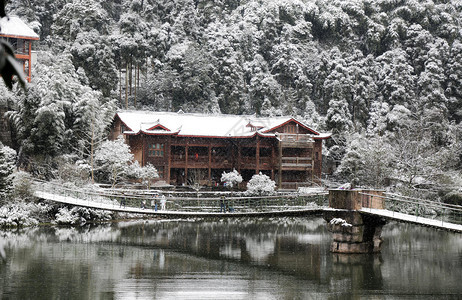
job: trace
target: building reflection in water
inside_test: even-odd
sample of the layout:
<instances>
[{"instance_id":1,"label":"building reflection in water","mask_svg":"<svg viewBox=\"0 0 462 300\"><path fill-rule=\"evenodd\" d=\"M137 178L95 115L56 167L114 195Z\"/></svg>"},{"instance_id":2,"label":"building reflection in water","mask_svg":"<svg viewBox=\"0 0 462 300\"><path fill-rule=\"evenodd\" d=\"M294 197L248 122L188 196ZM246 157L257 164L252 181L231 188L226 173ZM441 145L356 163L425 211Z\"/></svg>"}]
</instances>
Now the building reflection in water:
<instances>
[{"instance_id":1,"label":"building reflection in water","mask_svg":"<svg viewBox=\"0 0 462 300\"><path fill-rule=\"evenodd\" d=\"M381 254L371 255L346 255L329 253L331 234L327 232L324 220L319 217L300 218L198 220L155 220L115 223L85 228L41 227L9 232L0 232L7 259L0 263L0 296L7 295L11 298L36 298L51 299L62 298L63 292L76 298L88 298L89 294L97 298L122 298L141 297L154 298L169 295L173 298L179 294L190 296L207 295L212 289L220 289L222 298L245 298L249 295L263 297L297 298L346 296L350 298L383 295L390 291L404 295L411 293L433 295L441 295L462 293L459 281L462 247L461 239L457 235L400 224L388 224L384 232L385 243Z\"/></svg>"},{"instance_id":2,"label":"building reflection in water","mask_svg":"<svg viewBox=\"0 0 462 300\"><path fill-rule=\"evenodd\" d=\"M289 227L286 222L294 222L286 219L269 222L265 219L258 222L254 220L230 220L191 222L147 222L141 227L137 226L122 228L117 241L123 244L146 246L185 253L203 258L232 261L292 273L305 278L319 279L321 275L322 258L328 251L325 241L330 238L326 231L323 219L316 218L311 220L300 219ZM159 266L168 267L168 261L159 254L153 255L159 262Z\"/></svg>"}]
</instances>

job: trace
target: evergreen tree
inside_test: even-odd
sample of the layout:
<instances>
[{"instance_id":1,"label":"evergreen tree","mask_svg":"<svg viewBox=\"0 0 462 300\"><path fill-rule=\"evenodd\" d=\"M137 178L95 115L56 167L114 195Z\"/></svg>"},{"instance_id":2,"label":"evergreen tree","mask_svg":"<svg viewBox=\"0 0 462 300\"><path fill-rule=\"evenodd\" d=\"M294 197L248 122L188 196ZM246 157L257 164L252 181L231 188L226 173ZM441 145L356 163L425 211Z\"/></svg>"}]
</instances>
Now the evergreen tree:
<instances>
[{"instance_id":1,"label":"evergreen tree","mask_svg":"<svg viewBox=\"0 0 462 300\"><path fill-rule=\"evenodd\" d=\"M449 117L457 121L458 122L462 121L462 85L459 83L462 82L462 44L459 40L455 40L450 48L449 53L448 62L445 66L445 70L447 81L447 85L446 94L448 98L448 109Z\"/></svg>"},{"instance_id":2,"label":"evergreen tree","mask_svg":"<svg viewBox=\"0 0 462 300\"><path fill-rule=\"evenodd\" d=\"M12 96L8 98L13 110L8 114L15 130L20 160L43 156L52 158L69 153L84 158L90 157L91 131L101 138L114 109L114 97L119 94L120 107L174 111L180 109L197 112L270 115L287 114L296 116L335 134L327 143L326 157L338 163L349 161L358 148L363 159L367 160L366 151L379 151L356 144L345 136L346 132L366 133L371 144L378 135L393 148L392 155L398 169L419 171L404 173L410 183L423 172L436 174L438 170L459 170L458 162L438 165L433 157L461 156L456 149L459 124L462 120L461 62L461 7L458 1L303 1L251 0L247 1L139 0L132 1L32 0L14 0L7 8L24 19L41 37L38 60L27 92L12 89ZM411 152L422 159L406 156L402 145L412 141ZM405 134L416 135L405 142Z\"/></svg>"},{"instance_id":3,"label":"evergreen tree","mask_svg":"<svg viewBox=\"0 0 462 300\"><path fill-rule=\"evenodd\" d=\"M13 187L13 175L12 177L14 171L15 165L16 152L11 148L0 143L0 203L6 201L11 194Z\"/></svg>"},{"instance_id":4,"label":"evergreen tree","mask_svg":"<svg viewBox=\"0 0 462 300\"><path fill-rule=\"evenodd\" d=\"M409 108L411 107L415 100L415 88L416 76L414 73L414 69L409 65L407 54L402 50L400 48L388 51L376 58L377 62L377 67L376 71L377 75L377 84L379 96L379 100L386 102L391 105L399 104Z\"/></svg>"},{"instance_id":5,"label":"evergreen tree","mask_svg":"<svg viewBox=\"0 0 462 300\"><path fill-rule=\"evenodd\" d=\"M431 138L436 145L442 145L446 143L447 139L446 133L449 128L447 103L448 105L448 100L445 95L443 85L445 78L441 53L446 53L445 43L441 46L434 45L428 52L428 58L425 64L425 69L420 75L417 83L418 85L418 92L419 100L416 104L420 107L416 108L424 122L425 129L431 132Z\"/></svg>"}]
</instances>

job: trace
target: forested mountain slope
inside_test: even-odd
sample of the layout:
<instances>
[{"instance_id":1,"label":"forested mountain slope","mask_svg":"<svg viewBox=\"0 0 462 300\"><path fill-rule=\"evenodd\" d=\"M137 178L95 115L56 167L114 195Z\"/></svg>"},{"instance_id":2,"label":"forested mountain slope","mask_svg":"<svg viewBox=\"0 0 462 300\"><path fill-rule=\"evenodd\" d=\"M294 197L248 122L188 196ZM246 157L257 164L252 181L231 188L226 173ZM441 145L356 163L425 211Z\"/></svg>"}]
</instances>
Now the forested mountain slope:
<instances>
[{"instance_id":1,"label":"forested mountain slope","mask_svg":"<svg viewBox=\"0 0 462 300\"><path fill-rule=\"evenodd\" d=\"M14 111L9 114L17 130L17 144L26 156L36 156L38 152L50 158L68 152L86 158L89 141L88 130L91 126L100 137L116 106L176 111L240 114L275 115L281 114L298 116L320 130L333 132L334 136L327 144L326 166L340 165L336 172L341 180L356 181L362 185L382 186L398 181L414 185L418 182L459 185L461 163L462 79L462 2L458 0L437 1L397 0L286 0L240 0L135 0L95 1L73 0L15 0L7 6L8 13L22 16L41 36L40 52L34 80L27 94L19 90L4 94L3 99L14 103Z\"/></svg>"}]
</instances>

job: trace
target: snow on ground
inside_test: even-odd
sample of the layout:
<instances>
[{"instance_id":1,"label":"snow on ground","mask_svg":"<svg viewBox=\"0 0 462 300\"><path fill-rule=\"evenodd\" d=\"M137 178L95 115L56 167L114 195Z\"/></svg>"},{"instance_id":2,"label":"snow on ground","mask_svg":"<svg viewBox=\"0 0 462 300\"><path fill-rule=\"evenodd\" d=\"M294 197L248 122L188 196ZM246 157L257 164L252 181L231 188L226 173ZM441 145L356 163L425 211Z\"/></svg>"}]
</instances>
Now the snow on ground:
<instances>
[{"instance_id":1,"label":"snow on ground","mask_svg":"<svg viewBox=\"0 0 462 300\"><path fill-rule=\"evenodd\" d=\"M308 195L315 194L326 193L326 189L323 187L299 187L297 191L300 195Z\"/></svg>"}]
</instances>

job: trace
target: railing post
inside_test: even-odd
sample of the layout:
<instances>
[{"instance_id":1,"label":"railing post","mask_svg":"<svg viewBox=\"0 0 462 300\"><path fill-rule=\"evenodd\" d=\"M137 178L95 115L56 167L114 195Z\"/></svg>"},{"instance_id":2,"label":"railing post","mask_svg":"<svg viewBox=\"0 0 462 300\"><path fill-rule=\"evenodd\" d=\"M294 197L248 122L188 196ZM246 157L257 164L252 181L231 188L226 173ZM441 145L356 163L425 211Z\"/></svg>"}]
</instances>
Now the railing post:
<instances>
[{"instance_id":1,"label":"railing post","mask_svg":"<svg viewBox=\"0 0 462 300\"><path fill-rule=\"evenodd\" d=\"M442 227L444 222L443 221L443 220L445 212L445 209L442 205L442 217L441 215Z\"/></svg>"}]
</instances>

